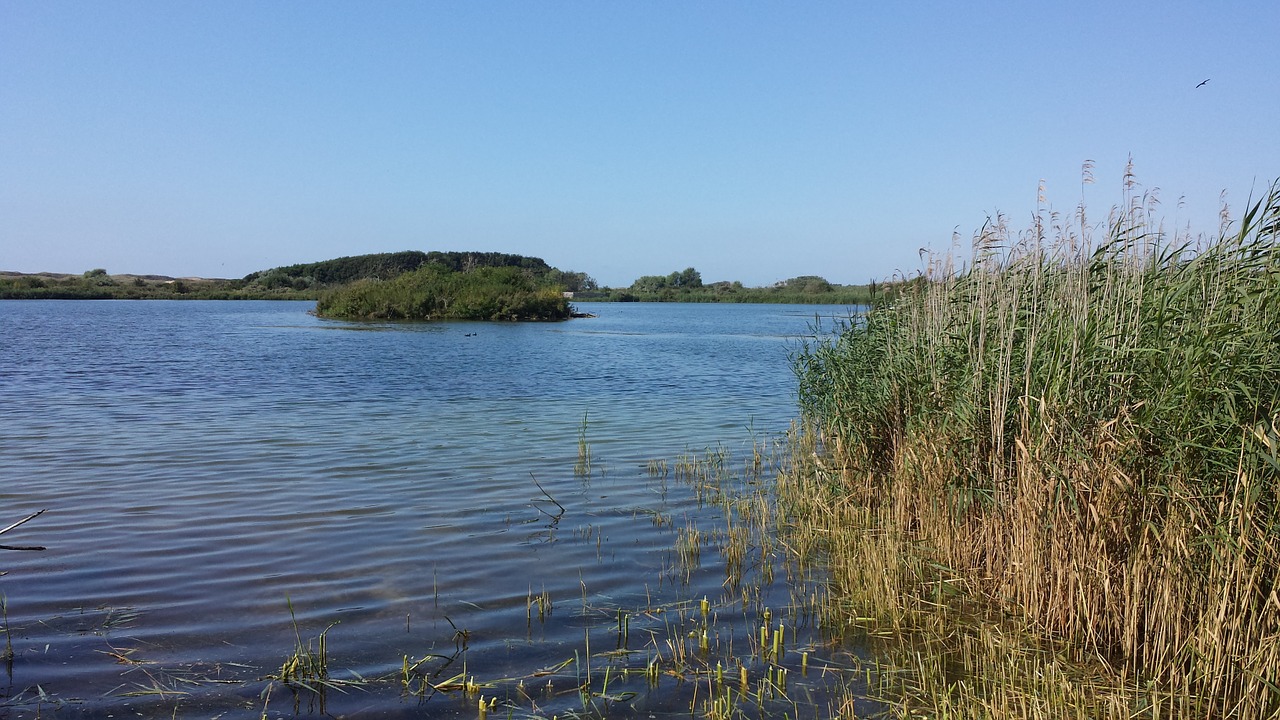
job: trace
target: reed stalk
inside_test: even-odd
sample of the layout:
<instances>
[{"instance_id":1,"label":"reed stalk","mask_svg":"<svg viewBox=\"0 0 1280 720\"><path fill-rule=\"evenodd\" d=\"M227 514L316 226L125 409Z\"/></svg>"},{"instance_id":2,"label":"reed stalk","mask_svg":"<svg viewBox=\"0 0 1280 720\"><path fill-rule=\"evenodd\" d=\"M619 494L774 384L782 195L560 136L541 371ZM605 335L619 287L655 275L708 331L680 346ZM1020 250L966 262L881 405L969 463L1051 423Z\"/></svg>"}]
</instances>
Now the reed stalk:
<instances>
[{"instance_id":1,"label":"reed stalk","mask_svg":"<svg viewBox=\"0 0 1280 720\"><path fill-rule=\"evenodd\" d=\"M587 438L588 422L588 412L584 410L582 420L579 426L577 459L575 463L574 472L575 476L586 478L590 476L592 468L592 456L590 443Z\"/></svg>"},{"instance_id":2,"label":"reed stalk","mask_svg":"<svg viewBox=\"0 0 1280 720\"><path fill-rule=\"evenodd\" d=\"M1042 210L1016 238L999 217L975 236L968 261L944 256L832 338L806 347L796 358L802 405L811 424L780 487L794 550L829 558L832 606L848 620L892 636L926 638L922 676L940 677L934 712L989 717L1069 716L1078 707L1088 717L1167 716L1171 710L1201 717L1275 718L1280 710L1280 389L1280 181L1249 206L1237 227L1210 241L1162 231L1153 194L1139 194L1127 173L1124 199L1096 242L1082 207L1070 218ZM932 665L929 654L967 664L968 675ZM1037 695L1059 698L1051 712L1028 699Z\"/></svg>"},{"instance_id":3,"label":"reed stalk","mask_svg":"<svg viewBox=\"0 0 1280 720\"><path fill-rule=\"evenodd\" d=\"M14 658L11 635L12 636L7 610L7 597L0 593L0 620L3 620L4 625L5 647L3 653L0 653L0 660L10 664Z\"/></svg>"}]
</instances>

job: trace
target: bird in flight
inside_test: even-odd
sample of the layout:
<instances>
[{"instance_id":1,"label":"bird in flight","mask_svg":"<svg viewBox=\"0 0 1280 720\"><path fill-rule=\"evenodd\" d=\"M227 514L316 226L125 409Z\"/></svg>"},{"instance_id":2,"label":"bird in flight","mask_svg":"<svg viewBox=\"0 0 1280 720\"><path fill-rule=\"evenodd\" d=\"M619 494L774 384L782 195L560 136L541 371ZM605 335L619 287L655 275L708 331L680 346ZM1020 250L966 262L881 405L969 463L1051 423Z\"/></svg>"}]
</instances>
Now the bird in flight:
<instances>
[{"instance_id":1,"label":"bird in flight","mask_svg":"<svg viewBox=\"0 0 1280 720\"><path fill-rule=\"evenodd\" d=\"M1210 79L1205 79L1197 85L1196 86L1197 89L1205 85L1209 82Z\"/></svg>"}]
</instances>

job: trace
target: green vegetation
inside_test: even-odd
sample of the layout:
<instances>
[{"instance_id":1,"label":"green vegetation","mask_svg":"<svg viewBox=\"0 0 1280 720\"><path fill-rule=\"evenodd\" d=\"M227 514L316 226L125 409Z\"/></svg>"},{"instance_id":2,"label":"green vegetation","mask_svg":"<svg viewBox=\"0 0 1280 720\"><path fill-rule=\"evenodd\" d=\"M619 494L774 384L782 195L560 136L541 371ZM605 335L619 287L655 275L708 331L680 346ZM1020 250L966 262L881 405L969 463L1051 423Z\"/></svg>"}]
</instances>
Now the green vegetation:
<instances>
[{"instance_id":1,"label":"green vegetation","mask_svg":"<svg viewBox=\"0 0 1280 720\"><path fill-rule=\"evenodd\" d=\"M668 289L677 290L694 290L703 287L701 275L696 269L689 267L682 271L674 272L667 276L643 276L639 278L632 284L631 289L637 292L653 293Z\"/></svg>"},{"instance_id":2,"label":"green vegetation","mask_svg":"<svg viewBox=\"0 0 1280 720\"><path fill-rule=\"evenodd\" d=\"M427 253L415 251L348 256L320 262L284 266L252 273L244 278L246 282L268 289L287 288L299 291L340 285L368 278L388 279L416 269L427 262Z\"/></svg>"},{"instance_id":3,"label":"green vegetation","mask_svg":"<svg viewBox=\"0 0 1280 720\"><path fill-rule=\"evenodd\" d=\"M564 286L569 291L595 288L595 282L586 274L553 268L540 258L493 252L440 252L403 251L395 253L382 253L338 258L320 262L278 267L270 270L252 273L244 279L249 285L269 289L287 288L300 291L310 290L321 291L366 279L389 280L427 265L437 265L454 272L465 272L481 268L518 268L534 279Z\"/></svg>"},{"instance_id":4,"label":"green vegetation","mask_svg":"<svg viewBox=\"0 0 1280 720\"><path fill-rule=\"evenodd\" d=\"M5 647L2 653L0 651L0 660L7 664L12 662L15 657L12 644L12 630L9 623L7 597L0 593L0 621L4 622Z\"/></svg>"},{"instance_id":5,"label":"green vegetation","mask_svg":"<svg viewBox=\"0 0 1280 720\"><path fill-rule=\"evenodd\" d=\"M1043 217L1015 240L1000 220L978 234L967 269L946 258L831 339L809 347L797 359L802 405L813 426L782 485L783 504L795 530L786 542L801 555L829 559L833 623L861 626L872 637L890 636L901 667L888 684L903 714L939 717L1145 717L1276 718L1280 713L1280 333L1280 182L1248 209L1237 231L1211 242L1164 238L1153 218L1154 202L1135 193L1127 177L1126 198L1095 250L1082 208L1073 224Z\"/></svg>"},{"instance_id":6,"label":"green vegetation","mask_svg":"<svg viewBox=\"0 0 1280 720\"><path fill-rule=\"evenodd\" d=\"M93 269L81 275L0 273L0 299L251 299L314 300L329 290L362 280L389 280L432 263L459 272L482 268L516 267L543 285L558 285L571 292L597 289L595 281L586 273L558 270L539 258L502 253L406 251L345 257L320 262L280 267L252 273L242 279L171 278L164 276L109 275L105 269Z\"/></svg>"},{"instance_id":7,"label":"green vegetation","mask_svg":"<svg viewBox=\"0 0 1280 720\"><path fill-rule=\"evenodd\" d=\"M323 317L353 319L417 320L434 319L505 320L564 320L571 316L570 304L560 288L536 282L527 272L515 267L481 267L466 271L455 271L445 266L432 263L389 280L360 280L323 295L317 303L316 313Z\"/></svg>"},{"instance_id":8,"label":"green vegetation","mask_svg":"<svg viewBox=\"0 0 1280 720\"><path fill-rule=\"evenodd\" d=\"M625 302L694 302L828 304L868 305L883 288L874 282L867 285L847 286L835 285L818 276L801 276L777 283L769 287L749 288L737 281L703 282L699 271L691 267L665 276L642 276L625 289L608 288L576 293L574 299L586 301Z\"/></svg>"},{"instance_id":9,"label":"green vegetation","mask_svg":"<svg viewBox=\"0 0 1280 720\"><path fill-rule=\"evenodd\" d=\"M81 275L0 273L0 299L307 299L307 295L288 288L271 289L253 287L241 280L186 278L177 279L161 276L110 275L104 269L94 269Z\"/></svg>"},{"instance_id":10,"label":"green vegetation","mask_svg":"<svg viewBox=\"0 0 1280 720\"><path fill-rule=\"evenodd\" d=\"M625 289L601 288L588 273L560 270L535 257L493 252L438 252L405 251L344 257L319 262L284 266L251 273L241 279L172 278L163 276L109 275L105 269L93 269L81 275L0 273L0 299L258 299L313 300L344 286L367 281L389 281L432 265L458 274L485 268L515 268L539 286L558 287L580 301L790 303L864 305L884 289L876 284L840 286L817 276L801 276L761 288L749 288L736 281L703 283L700 273L692 267L663 276L642 276Z\"/></svg>"}]
</instances>

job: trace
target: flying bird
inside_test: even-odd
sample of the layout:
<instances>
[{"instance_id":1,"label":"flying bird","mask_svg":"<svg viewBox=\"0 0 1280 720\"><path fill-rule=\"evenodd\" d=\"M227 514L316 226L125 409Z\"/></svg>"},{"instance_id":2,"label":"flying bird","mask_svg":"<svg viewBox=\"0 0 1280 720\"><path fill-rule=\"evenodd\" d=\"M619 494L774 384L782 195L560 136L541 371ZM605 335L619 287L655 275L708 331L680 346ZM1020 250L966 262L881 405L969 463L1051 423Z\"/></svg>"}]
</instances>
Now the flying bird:
<instances>
[{"instance_id":1,"label":"flying bird","mask_svg":"<svg viewBox=\"0 0 1280 720\"><path fill-rule=\"evenodd\" d=\"M1200 88L1208 83L1210 79L1206 79L1197 85L1196 84L1196 89Z\"/></svg>"}]
</instances>

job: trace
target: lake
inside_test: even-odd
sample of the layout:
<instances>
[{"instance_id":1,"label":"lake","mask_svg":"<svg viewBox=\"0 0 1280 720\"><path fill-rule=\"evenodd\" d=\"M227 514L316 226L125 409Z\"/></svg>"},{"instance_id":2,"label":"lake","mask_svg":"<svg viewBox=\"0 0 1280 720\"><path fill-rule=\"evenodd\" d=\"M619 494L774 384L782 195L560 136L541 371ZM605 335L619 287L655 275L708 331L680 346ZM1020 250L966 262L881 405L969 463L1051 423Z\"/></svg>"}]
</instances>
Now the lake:
<instances>
[{"instance_id":1,"label":"lake","mask_svg":"<svg viewBox=\"0 0 1280 720\"><path fill-rule=\"evenodd\" d=\"M0 681L0 717L289 717L294 716L475 717L483 694L503 717L699 715L718 686L717 664L758 698L753 713L789 712L807 697L820 716L833 691L807 663L838 665L858 649L831 643L797 599L811 591L780 550L764 541L750 545L737 581L727 569L728 505L709 501L693 465L748 477L755 449L779 439L797 414L789 359L818 316L846 316L845 308L765 305L595 304L581 306L600 317L553 324L359 324L318 319L297 302L0 301L0 528L46 507L48 513L0 537L1 544L46 546L43 552L0 550L11 659ZM282 684L283 666L302 647L319 654L322 635L330 683ZM768 661L757 635L764 623L787 623L784 655ZM765 675L790 667L785 692L758 692Z\"/></svg>"}]
</instances>

